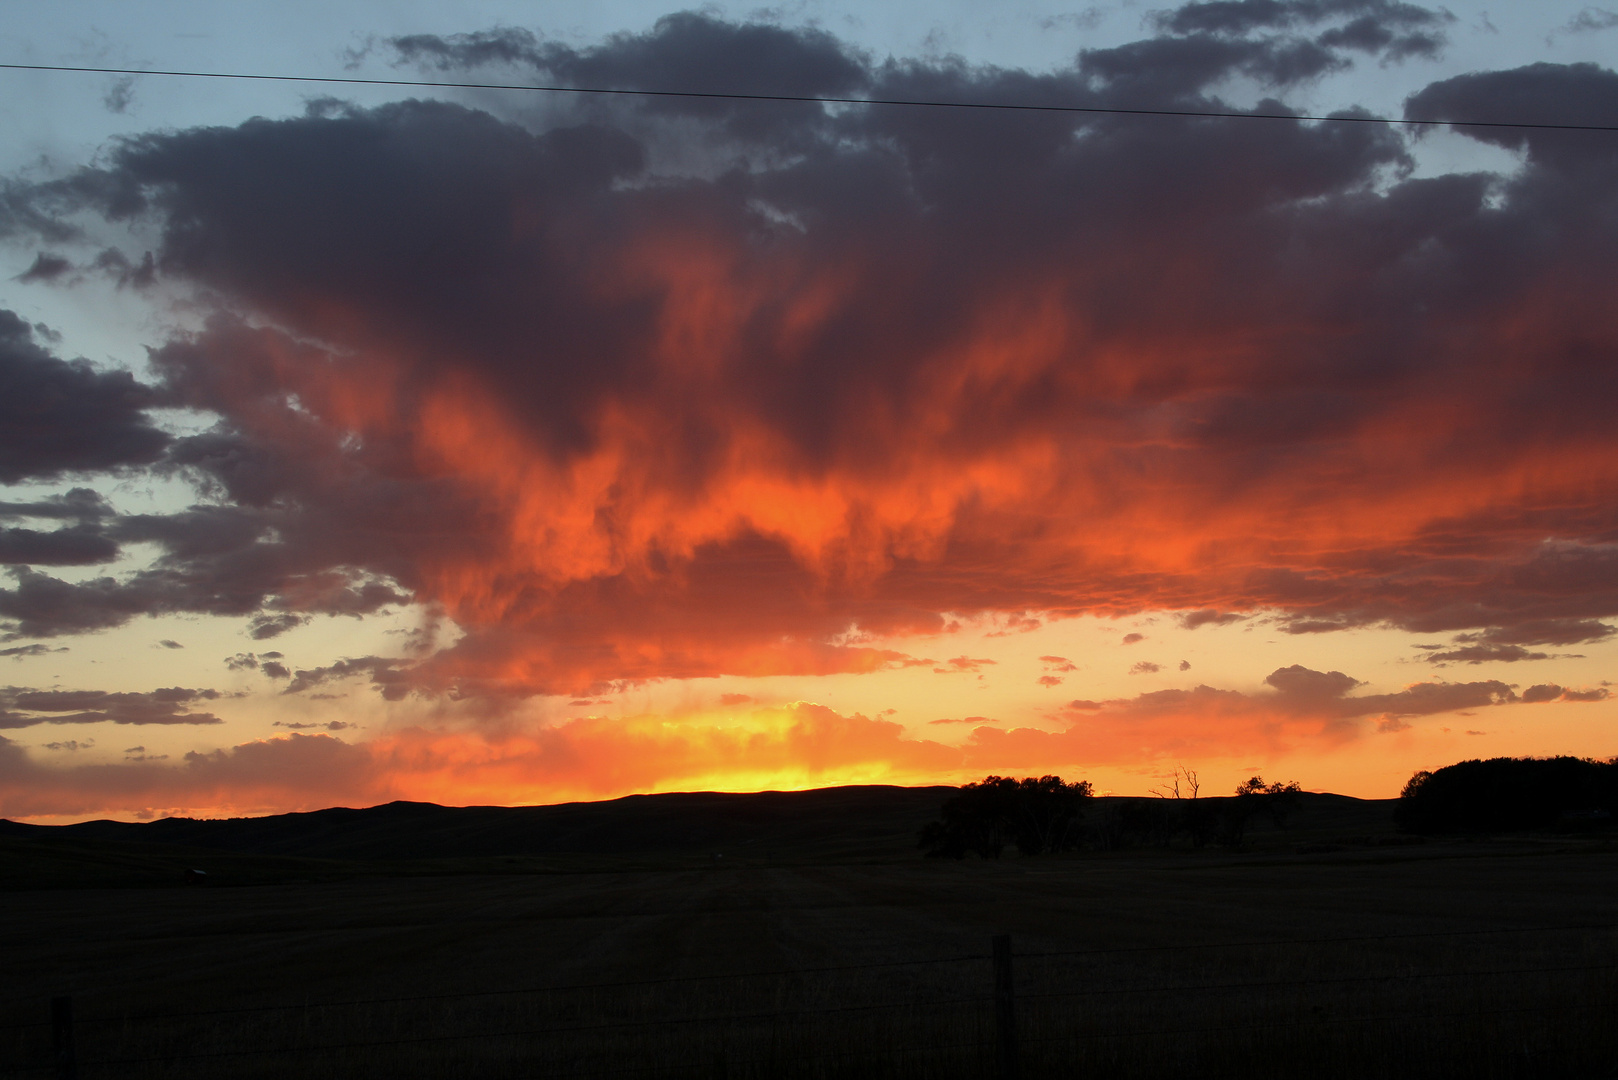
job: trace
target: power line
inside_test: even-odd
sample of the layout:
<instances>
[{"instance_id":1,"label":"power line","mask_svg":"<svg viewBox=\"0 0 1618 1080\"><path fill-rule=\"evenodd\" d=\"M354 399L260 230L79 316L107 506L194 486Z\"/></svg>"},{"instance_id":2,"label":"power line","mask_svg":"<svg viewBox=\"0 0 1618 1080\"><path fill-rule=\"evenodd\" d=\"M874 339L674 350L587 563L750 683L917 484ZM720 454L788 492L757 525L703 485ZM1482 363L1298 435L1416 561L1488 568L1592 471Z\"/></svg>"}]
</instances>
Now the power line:
<instances>
[{"instance_id":1,"label":"power line","mask_svg":"<svg viewBox=\"0 0 1618 1080\"><path fill-rule=\"evenodd\" d=\"M1018 954L1023 958L1052 958L1170 951L1181 952L1198 949L1251 948L1344 943L1520 934L1618 930L1612 923L1590 924L1381 934L1301 939L1256 939L1241 941L1096 948Z\"/></svg>"},{"instance_id":2,"label":"power line","mask_svg":"<svg viewBox=\"0 0 1618 1080\"><path fill-rule=\"evenodd\" d=\"M915 107L1105 115L1205 118L1375 124L1391 126L1618 132L1618 125L1478 120L1449 120L1206 110L1137 108L964 101L615 88L524 84L268 74L34 64L0 63L0 69L85 73L330 84L519 91L594 95Z\"/></svg>"},{"instance_id":3,"label":"power line","mask_svg":"<svg viewBox=\"0 0 1618 1080\"><path fill-rule=\"evenodd\" d=\"M112 1016L79 1020L78 1023L102 1023L147 1022L157 1020L316 1008L336 1008L383 1004L399 1004L432 1001L457 1000L476 997L494 997L609 989L638 988L670 984L772 978L972 962L991 959L988 955L974 954L931 959L888 961L864 964L670 977L625 981L533 986L510 989L471 991L458 993L316 1002L303 1001L294 1003L178 1013L157 1013L129 1016ZM16 1027L42 1026L49 1022L40 1023Z\"/></svg>"}]
</instances>

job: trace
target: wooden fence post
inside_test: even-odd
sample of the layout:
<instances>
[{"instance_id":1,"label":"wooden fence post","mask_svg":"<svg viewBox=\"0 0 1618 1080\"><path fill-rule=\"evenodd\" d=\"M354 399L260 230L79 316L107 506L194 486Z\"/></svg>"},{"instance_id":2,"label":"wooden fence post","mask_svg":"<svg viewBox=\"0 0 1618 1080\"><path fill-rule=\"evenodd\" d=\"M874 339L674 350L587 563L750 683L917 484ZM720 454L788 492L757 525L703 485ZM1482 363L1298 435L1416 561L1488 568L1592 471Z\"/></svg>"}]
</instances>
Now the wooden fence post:
<instances>
[{"instance_id":1,"label":"wooden fence post","mask_svg":"<svg viewBox=\"0 0 1618 1080\"><path fill-rule=\"evenodd\" d=\"M1001 1080L1017 1080L1019 1075L1015 1033L1014 987L1010 936L1003 934L992 937L992 948L994 969L997 1061Z\"/></svg>"},{"instance_id":2,"label":"wooden fence post","mask_svg":"<svg viewBox=\"0 0 1618 1080\"><path fill-rule=\"evenodd\" d=\"M76 1060L74 1042L72 996L60 996L52 999L51 1007L54 1052L56 1059L56 1073L58 1080L76 1080Z\"/></svg>"}]
</instances>

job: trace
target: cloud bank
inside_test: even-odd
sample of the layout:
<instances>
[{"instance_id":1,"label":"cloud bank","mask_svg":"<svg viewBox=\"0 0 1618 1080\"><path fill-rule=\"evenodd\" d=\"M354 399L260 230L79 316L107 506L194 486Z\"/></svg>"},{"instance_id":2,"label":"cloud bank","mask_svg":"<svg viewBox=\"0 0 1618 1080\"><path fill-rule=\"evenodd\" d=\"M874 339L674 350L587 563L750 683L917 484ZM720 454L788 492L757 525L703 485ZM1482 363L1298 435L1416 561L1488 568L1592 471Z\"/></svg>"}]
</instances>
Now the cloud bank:
<instances>
[{"instance_id":1,"label":"cloud bank","mask_svg":"<svg viewBox=\"0 0 1618 1080\"><path fill-rule=\"evenodd\" d=\"M44 641L172 612L233 616L266 641L320 615L368 616L411 602L465 632L452 646L405 661L371 656L263 669L294 695L358 674L388 697L579 697L648 679L858 673L921 665L970 676L992 660L926 658L870 642L942 631L965 614L1028 630L1047 617L1174 610L1188 630L1275 611L1293 634L1380 625L1453 638L1434 662L1527 661L1610 635L1618 610L1618 467L1610 427L1618 390L1610 285L1618 276L1618 142L1594 132L1459 128L1520 156L1518 172L1417 177L1404 135L1374 124L826 105L813 102L562 95L395 102L370 109L322 99L300 116L129 136L80 171L4 190L0 234L39 249L28 279L67 288L87 274L181 291L201 320L152 348L147 382L55 355L42 331L0 315L0 480L62 481L144 469L194 482L199 504L178 514L117 515L89 488L0 508L5 640ZM1153 17L1153 35L1047 73L870 56L827 33L687 13L581 48L510 29L383 44L398 64L454 74L502 71L556 85L1229 112L1222 87L1258 88L1266 114L1322 73L1435 56L1452 19L1438 10L1376 0L1191 4ZM1261 700L1204 686L1099 708L1145 728L1178 714L1270 732L1517 700L1505 683L1430 684L1378 698L1280 670ZM1618 73L1590 64L1534 66L1444 79L1410 97L1410 117L1597 122L1618 111ZM143 569L86 578L51 568L107 565L134 544L158 552ZM160 405L214 418L210 431L173 436L149 419ZM157 238L150 253L109 239L130 230ZM980 743L1068 735L996 729Z\"/></svg>"},{"instance_id":2,"label":"cloud bank","mask_svg":"<svg viewBox=\"0 0 1618 1080\"><path fill-rule=\"evenodd\" d=\"M411 597L441 607L470 634L421 676L425 683L572 692L610 679L870 670L901 658L826 643L852 626L883 633L938 629L947 612L1192 610L1192 624L1275 607L1306 631L1383 622L1427 633L1618 615L1611 407L1614 150L1585 132L1476 132L1526 155L1519 175L1399 179L1411 162L1397 133L1375 126L959 111L671 98L581 99L505 116L447 102L407 101L370 110L323 102L302 118L144 135L116 144L105 165L12 196L14 234L74 214L146 223L160 234L154 273L207 290L216 311L206 329L155 349L158 387L55 360L11 318L5 362L17 379L56 380L73 409L14 446L8 476L157 462L203 482L222 503L173 518L0 535L14 563L87 562L136 537L165 547L152 572L72 584L23 568L0 606L21 636L82 632L157 610L271 615L366 613ZM579 50L513 32L394 41L401 58L457 72L492 62L591 85L1162 107L1223 107L1212 87L1236 75L1283 90L1330 65L1417 51L1444 18L1406 5L1211 5L1165 15L1159 35L1047 75L914 61L875 62L826 34L686 15ZM1589 119L1618 105L1618 74L1588 65L1544 65L1435 83L1410 100L1413 115ZM214 432L172 440L147 426L139 408L160 398L220 415Z\"/></svg>"},{"instance_id":3,"label":"cloud bank","mask_svg":"<svg viewBox=\"0 0 1618 1080\"><path fill-rule=\"evenodd\" d=\"M0 815L87 813L136 807L190 807L225 812L373 804L401 798L456 804L543 802L663 790L750 790L855 783L930 783L961 780L993 772L1061 769L1077 764L1125 764L1200 755L1328 749L1411 727L1412 720L1460 709L1607 701L1609 690L1538 684L1523 692L1498 681L1416 683L1394 693L1354 695L1360 680L1294 665L1271 672L1263 691L1245 693L1206 686L1144 693L1124 700L1070 702L1058 730L1009 726L992 717L939 718L927 726L970 726L971 732L957 745L909 735L900 723L805 702L712 714L610 718L587 716L546 726L482 731L414 726L353 744L333 736L296 734L316 727L337 733L354 725L277 722L294 733L209 752L190 752L172 764L137 756L120 765L39 764L17 743L0 738ZM119 708L152 710L191 701L205 693L172 689L129 704L136 695L20 695L11 704L62 711L93 705L118 723L210 723L214 718L122 718Z\"/></svg>"}]
</instances>

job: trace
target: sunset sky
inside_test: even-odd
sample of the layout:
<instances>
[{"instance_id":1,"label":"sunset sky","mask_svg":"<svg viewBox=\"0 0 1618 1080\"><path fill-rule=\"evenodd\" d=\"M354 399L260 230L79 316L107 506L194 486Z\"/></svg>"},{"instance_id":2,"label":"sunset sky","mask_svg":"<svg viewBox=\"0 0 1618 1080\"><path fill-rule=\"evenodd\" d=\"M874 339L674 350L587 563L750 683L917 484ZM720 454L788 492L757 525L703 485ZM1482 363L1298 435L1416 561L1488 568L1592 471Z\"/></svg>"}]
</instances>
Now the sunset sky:
<instances>
[{"instance_id":1,"label":"sunset sky","mask_svg":"<svg viewBox=\"0 0 1618 1080\"><path fill-rule=\"evenodd\" d=\"M383 802L544 803L655 791L958 782L993 772L1088 778L1101 793L1145 794L1181 765L1219 795L1252 774L1365 797L1393 797L1412 771L1485 756L1618 753L1618 132L1023 111L0 70L0 87L0 816L33 821L264 813ZM0 63L716 93L1618 126L1618 11L1575 4L1430 7L1386 0L1236 0L1171 7L802 2L680 10L644 3L64 3L8 9Z\"/></svg>"}]
</instances>

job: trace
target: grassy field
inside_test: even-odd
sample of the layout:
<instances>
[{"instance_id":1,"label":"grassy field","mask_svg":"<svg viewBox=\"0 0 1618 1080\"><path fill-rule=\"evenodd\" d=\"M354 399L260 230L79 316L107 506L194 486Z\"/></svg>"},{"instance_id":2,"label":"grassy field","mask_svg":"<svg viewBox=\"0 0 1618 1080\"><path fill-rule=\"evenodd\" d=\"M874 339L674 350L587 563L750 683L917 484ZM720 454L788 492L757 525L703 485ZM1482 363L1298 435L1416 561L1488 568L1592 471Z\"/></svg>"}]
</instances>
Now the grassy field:
<instances>
[{"instance_id":1,"label":"grassy field","mask_svg":"<svg viewBox=\"0 0 1618 1080\"><path fill-rule=\"evenodd\" d=\"M795 848L776 821L729 833L735 851L696 846L399 861L322 859L63 837L0 838L9 889L0 894L0 1067L7 1076L52 1076L49 999L73 995L80 1077L996 1076L990 936L1013 935L1019 1061L1024 1076L1615 1077L1618 988L1618 850L1603 838L1536 836L1409 844L1386 824L1387 805L1313 799L1290 831L1256 830L1245 850L1149 850L961 863L918 858L910 802L845 834L790 826L809 841ZM241 886L183 887L176 869L209 858L212 878Z\"/></svg>"}]
</instances>

